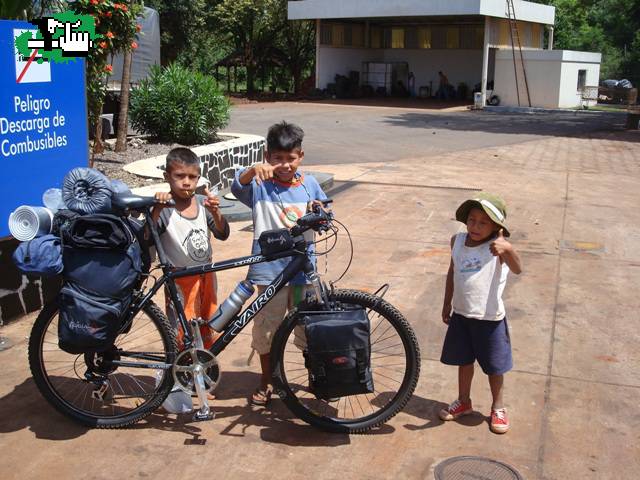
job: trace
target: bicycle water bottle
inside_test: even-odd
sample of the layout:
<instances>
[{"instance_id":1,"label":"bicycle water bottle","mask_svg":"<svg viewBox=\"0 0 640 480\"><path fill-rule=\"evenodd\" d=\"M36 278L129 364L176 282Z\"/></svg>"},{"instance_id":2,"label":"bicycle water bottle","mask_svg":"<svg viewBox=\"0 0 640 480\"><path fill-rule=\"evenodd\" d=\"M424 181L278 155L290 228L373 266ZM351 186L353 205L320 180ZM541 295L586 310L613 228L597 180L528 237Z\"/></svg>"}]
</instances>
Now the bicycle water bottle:
<instances>
[{"instance_id":1,"label":"bicycle water bottle","mask_svg":"<svg viewBox=\"0 0 640 480\"><path fill-rule=\"evenodd\" d=\"M222 331L225 326L240 309L247 299L250 298L254 291L254 287L249 281L241 281L229 296L218 308L208 323L211 328L218 332Z\"/></svg>"}]
</instances>

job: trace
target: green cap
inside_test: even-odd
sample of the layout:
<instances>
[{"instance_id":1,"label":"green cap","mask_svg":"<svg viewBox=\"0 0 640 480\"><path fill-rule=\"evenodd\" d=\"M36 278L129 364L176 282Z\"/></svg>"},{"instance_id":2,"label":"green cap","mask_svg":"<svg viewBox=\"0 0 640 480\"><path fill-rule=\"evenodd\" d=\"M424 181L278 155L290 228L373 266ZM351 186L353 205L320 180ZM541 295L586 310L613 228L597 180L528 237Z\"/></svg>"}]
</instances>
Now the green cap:
<instances>
[{"instance_id":1,"label":"green cap","mask_svg":"<svg viewBox=\"0 0 640 480\"><path fill-rule=\"evenodd\" d=\"M477 194L472 198L467 200L460 205L456 211L456 220L466 224L468 215L472 208L480 208L490 217L492 221L499 225L503 228L505 237L511 236L506 224L506 220L507 214L505 202L499 196L488 193L482 192Z\"/></svg>"}]
</instances>

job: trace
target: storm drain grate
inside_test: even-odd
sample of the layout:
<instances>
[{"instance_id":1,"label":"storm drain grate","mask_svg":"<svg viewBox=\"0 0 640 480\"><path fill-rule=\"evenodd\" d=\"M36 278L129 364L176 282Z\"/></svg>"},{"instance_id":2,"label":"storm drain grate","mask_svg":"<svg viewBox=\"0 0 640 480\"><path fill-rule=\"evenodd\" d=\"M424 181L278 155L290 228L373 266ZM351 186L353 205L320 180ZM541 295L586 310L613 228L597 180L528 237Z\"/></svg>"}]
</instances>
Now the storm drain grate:
<instances>
[{"instance_id":1,"label":"storm drain grate","mask_svg":"<svg viewBox=\"0 0 640 480\"><path fill-rule=\"evenodd\" d=\"M436 480L523 480L523 477L512 467L501 462L486 458L471 456L460 456L447 459L436 466L434 474Z\"/></svg>"}]
</instances>

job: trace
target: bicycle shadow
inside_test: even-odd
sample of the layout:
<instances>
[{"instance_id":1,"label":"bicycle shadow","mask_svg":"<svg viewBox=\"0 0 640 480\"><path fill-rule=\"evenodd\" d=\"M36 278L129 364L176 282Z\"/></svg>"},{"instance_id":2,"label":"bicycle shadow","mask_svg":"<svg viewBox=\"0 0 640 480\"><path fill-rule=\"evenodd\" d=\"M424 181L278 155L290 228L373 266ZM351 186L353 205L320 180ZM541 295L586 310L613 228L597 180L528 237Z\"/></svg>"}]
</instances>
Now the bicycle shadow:
<instances>
[{"instance_id":1,"label":"bicycle shadow","mask_svg":"<svg viewBox=\"0 0 640 480\"><path fill-rule=\"evenodd\" d=\"M0 424L0 433L10 433L19 431L26 428L33 432L37 438L51 440L70 440L84 435L89 429L71 421L57 412L42 396L32 378L27 378L20 384L15 386L13 391L0 398L0 411L3 415Z\"/></svg>"},{"instance_id":2,"label":"bicycle shadow","mask_svg":"<svg viewBox=\"0 0 640 480\"><path fill-rule=\"evenodd\" d=\"M215 415L213 422L226 423L220 433L222 435L241 438L252 434L255 429L259 429L259 437L266 442L294 446L311 447L334 446L350 444L350 438L348 434L326 432L306 424L292 414L278 397L274 396L268 407L257 407L248 404L248 398L259 383L260 375L250 371L231 371L223 373L222 380L215 394L216 399L210 402L210 407ZM185 444L203 444L207 440L201 438L202 430L192 419L192 414L175 415L157 412L131 428L150 428L182 432L194 436L190 439L185 439ZM391 434L396 429L389 425L384 425L368 433L372 435ZM198 401L194 399L195 409Z\"/></svg>"},{"instance_id":3,"label":"bicycle shadow","mask_svg":"<svg viewBox=\"0 0 640 480\"><path fill-rule=\"evenodd\" d=\"M425 424L405 424L404 428L413 431L423 430L440 426L445 423L439 416L439 411L449 405L445 403L425 398L414 394L403 410L403 413L413 416L417 418L426 420ZM479 412L474 411L472 414L461 417L455 420L456 423L470 427L477 426L486 421L486 417Z\"/></svg>"}]
</instances>

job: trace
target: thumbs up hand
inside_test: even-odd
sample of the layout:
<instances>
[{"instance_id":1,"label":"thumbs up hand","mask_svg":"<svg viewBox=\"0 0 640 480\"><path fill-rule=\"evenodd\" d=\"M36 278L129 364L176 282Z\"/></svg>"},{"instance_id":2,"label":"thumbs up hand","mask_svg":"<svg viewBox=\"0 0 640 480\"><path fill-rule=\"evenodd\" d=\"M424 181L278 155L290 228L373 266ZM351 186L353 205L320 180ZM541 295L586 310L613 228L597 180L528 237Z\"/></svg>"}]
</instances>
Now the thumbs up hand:
<instances>
[{"instance_id":1,"label":"thumbs up hand","mask_svg":"<svg viewBox=\"0 0 640 480\"><path fill-rule=\"evenodd\" d=\"M219 209L220 201L216 194L209 191L209 189L205 187L204 194L207 197L204 201L204 205L213 215L219 214Z\"/></svg>"},{"instance_id":2,"label":"thumbs up hand","mask_svg":"<svg viewBox=\"0 0 640 480\"><path fill-rule=\"evenodd\" d=\"M501 228L498 232L496 238L492 241L490 245L490 249L491 253L495 256L501 256L507 252L511 250L512 246L505 238L503 229Z\"/></svg>"}]
</instances>

